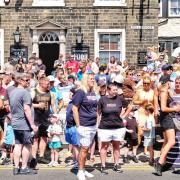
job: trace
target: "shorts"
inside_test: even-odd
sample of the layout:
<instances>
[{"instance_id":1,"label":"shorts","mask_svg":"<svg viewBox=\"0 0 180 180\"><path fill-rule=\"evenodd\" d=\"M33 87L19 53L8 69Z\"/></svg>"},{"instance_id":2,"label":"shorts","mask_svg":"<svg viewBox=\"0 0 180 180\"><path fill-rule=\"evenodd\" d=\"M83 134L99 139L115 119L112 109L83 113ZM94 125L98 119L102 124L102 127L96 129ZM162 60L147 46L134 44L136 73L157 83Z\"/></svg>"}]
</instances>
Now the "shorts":
<instances>
[{"instance_id":1,"label":"shorts","mask_svg":"<svg viewBox=\"0 0 180 180\"><path fill-rule=\"evenodd\" d=\"M125 138L124 138L126 142L125 146L129 148L135 146L139 145L138 144L138 139L136 138L134 139L132 138L130 133L126 133Z\"/></svg>"},{"instance_id":2,"label":"shorts","mask_svg":"<svg viewBox=\"0 0 180 180\"><path fill-rule=\"evenodd\" d=\"M30 131L28 130L14 130L15 141L15 145L16 144L28 145L33 143L33 139Z\"/></svg>"},{"instance_id":3,"label":"shorts","mask_svg":"<svg viewBox=\"0 0 180 180\"><path fill-rule=\"evenodd\" d=\"M155 139L151 138L145 138L144 136L144 147L146 147L153 146L155 141Z\"/></svg>"},{"instance_id":4,"label":"shorts","mask_svg":"<svg viewBox=\"0 0 180 180\"><path fill-rule=\"evenodd\" d=\"M65 133L65 139L67 143L77 146L79 146L79 139L76 127L74 126L70 128L66 128Z\"/></svg>"},{"instance_id":5,"label":"shorts","mask_svg":"<svg viewBox=\"0 0 180 180\"><path fill-rule=\"evenodd\" d=\"M124 141L125 133L126 133L126 129L124 128L120 128L118 129L98 129L98 137L101 142L105 142L116 141Z\"/></svg>"},{"instance_id":6,"label":"shorts","mask_svg":"<svg viewBox=\"0 0 180 180\"><path fill-rule=\"evenodd\" d=\"M95 136L97 130L96 125L94 126L87 126L89 127L83 126L79 126L77 129L79 140L80 146L85 147L90 147L91 143L92 143Z\"/></svg>"},{"instance_id":7,"label":"shorts","mask_svg":"<svg viewBox=\"0 0 180 180\"><path fill-rule=\"evenodd\" d=\"M62 146L61 142L48 142L48 145L50 149L58 149L62 147Z\"/></svg>"},{"instance_id":8,"label":"shorts","mask_svg":"<svg viewBox=\"0 0 180 180\"><path fill-rule=\"evenodd\" d=\"M160 116L160 124L164 132L165 131L171 129L175 129L175 125L174 124L173 119L170 115L167 115L165 116L162 118L162 116Z\"/></svg>"},{"instance_id":9,"label":"shorts","mask_svg":"<svg viewBox=\"0 0 180 180\"><path fill-rule=\"evenodd\" d=\"M10 144L3 143L1 146L1 148L6 150L8 154L9 153L12 152L12 148L13 146L14 145Z\"/></svg>"},{"instance_id":10,"label":"shorts","mask_svg":"<svg viewBox=\"0 0 180 180\"><path fill-rule=\"evenodd\" d=\"M34 135L34 138L47 137L48 137L48 133L47 132L48 126L46 126L42 124L40 125L39 125L37 133Z\"/></svg>"}]
</instances>

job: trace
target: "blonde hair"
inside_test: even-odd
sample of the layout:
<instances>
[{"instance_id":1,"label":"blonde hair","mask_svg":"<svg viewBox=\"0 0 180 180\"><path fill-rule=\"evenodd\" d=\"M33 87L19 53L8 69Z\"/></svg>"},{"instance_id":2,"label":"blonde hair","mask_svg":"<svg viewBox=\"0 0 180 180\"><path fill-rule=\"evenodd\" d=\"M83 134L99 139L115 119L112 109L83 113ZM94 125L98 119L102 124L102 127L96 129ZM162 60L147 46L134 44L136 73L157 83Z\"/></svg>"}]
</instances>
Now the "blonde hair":
<instances>
[{"instance_id":1,"label":"blonde hair","mask_svg":"<svg viewBox=\"0 0 180 180\"><path fill-rule=\"evenodd\" d=\"M84 91L87 92L90 90L88 83L88 80L90 76L94 76L94 74L90 74L86 73L83 75L83 77L81 81L81 86ZM96 81L94 83L93 89L96 94L98 93L98 87Z\"/></svg>"}]
</instances>

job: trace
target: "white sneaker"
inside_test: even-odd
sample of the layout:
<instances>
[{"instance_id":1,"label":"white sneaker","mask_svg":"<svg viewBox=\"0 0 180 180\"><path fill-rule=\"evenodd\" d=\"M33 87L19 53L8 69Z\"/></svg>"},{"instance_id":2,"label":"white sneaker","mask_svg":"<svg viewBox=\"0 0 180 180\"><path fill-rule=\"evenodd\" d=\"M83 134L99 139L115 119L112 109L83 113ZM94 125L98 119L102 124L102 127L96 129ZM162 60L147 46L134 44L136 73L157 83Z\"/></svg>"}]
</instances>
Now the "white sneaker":
<instances>
[{"instance_id":1,"label":"white sneaker","mask_svg":"<svg viewBox=\"0 0 180 180\"><path fill-rule=\"evenodd\" d=\"M53 162L52 166L55 167L56 167L60 164L57 162Z\"/></svg>"},{"instance_id":2,"label":"white sneaker","mask_svg":"<svg viewBox=\"0 0 180 180\"><path fill-rule=\"evenodd\" d=\"M85 175L83 171L84 170L79 170L77 174L77 176L78 180L86 180Z\"/></svg>"},{"instance_id":3,"label":"white sneaker","mask_svg":"<svg viewBox=\"0 0 180 180\"><path fill-rule=\"evenodd\" d=\"M85 176L89 178L93 178L94 176L94 175L90 173L85 170L84 173Z\"/></svg>"},{"instance_id":4,"label":"white sneaker","mask_svg":"<svg viewBox=\"0 0 180 180\"><path fill-rule=\"evenodd\" d=\"M49 166L53 166L53 163L55 162L51 161L48 165Z\"/></svg>"}]
</instances>

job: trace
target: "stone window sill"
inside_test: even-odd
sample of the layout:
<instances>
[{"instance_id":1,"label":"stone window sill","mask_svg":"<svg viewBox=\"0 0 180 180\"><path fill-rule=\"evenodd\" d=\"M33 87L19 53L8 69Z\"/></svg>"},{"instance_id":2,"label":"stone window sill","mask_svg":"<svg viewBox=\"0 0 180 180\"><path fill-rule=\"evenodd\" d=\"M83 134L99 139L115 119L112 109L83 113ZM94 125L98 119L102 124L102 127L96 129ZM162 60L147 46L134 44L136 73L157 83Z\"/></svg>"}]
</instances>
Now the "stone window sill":
<instances>
[{"instance_id":1,"label":"stone window sill","mask_svg":"<svg viewBox=\"0 0 180 180\"><path fill-rule=\"evenodd\" d=\"M112 6L110 7L117 6L122 7L127 6L127 3L117 2L111 1L113 2L97 2L93 3L93 6L99 6L103 7L108 6Z\"/></svg>"}]
</instances>

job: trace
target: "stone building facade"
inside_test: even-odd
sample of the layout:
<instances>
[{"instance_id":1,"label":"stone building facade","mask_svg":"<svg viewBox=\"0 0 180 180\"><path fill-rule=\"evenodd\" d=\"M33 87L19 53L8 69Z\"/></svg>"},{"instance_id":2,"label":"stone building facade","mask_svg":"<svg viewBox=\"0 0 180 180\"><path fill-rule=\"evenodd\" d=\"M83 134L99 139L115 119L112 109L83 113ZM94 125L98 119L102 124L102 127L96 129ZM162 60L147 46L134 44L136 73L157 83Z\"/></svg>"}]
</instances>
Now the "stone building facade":
<instances>
[{"instance_id":1,"label":"stone building facade","mask_svg":"<svg viewBox=\"0 0 180 180\"><path fill-rule=\"evenodd\" d=\"M130 61L133 64L137 64L138 52L145 51L148 46L157 45L158 43L158 0L5 0L10 2L5 5L4 0L0 0L0 39L1 67L10 55L10 46L14 44L13 34L18 26L21 33L22 42L20 46L25 46L29 58L33 50L42 58L46 65L51 66L53 61L58 57L59 53L63 54L65 59L71 52L71 48L76 42L76 35L80 26L83 36L83 44L89 47L89 57L93 59L98 56L101 58L102 63L106 63L112 55L122 61L126 59Z\"/></svg>"}]
</instances>

